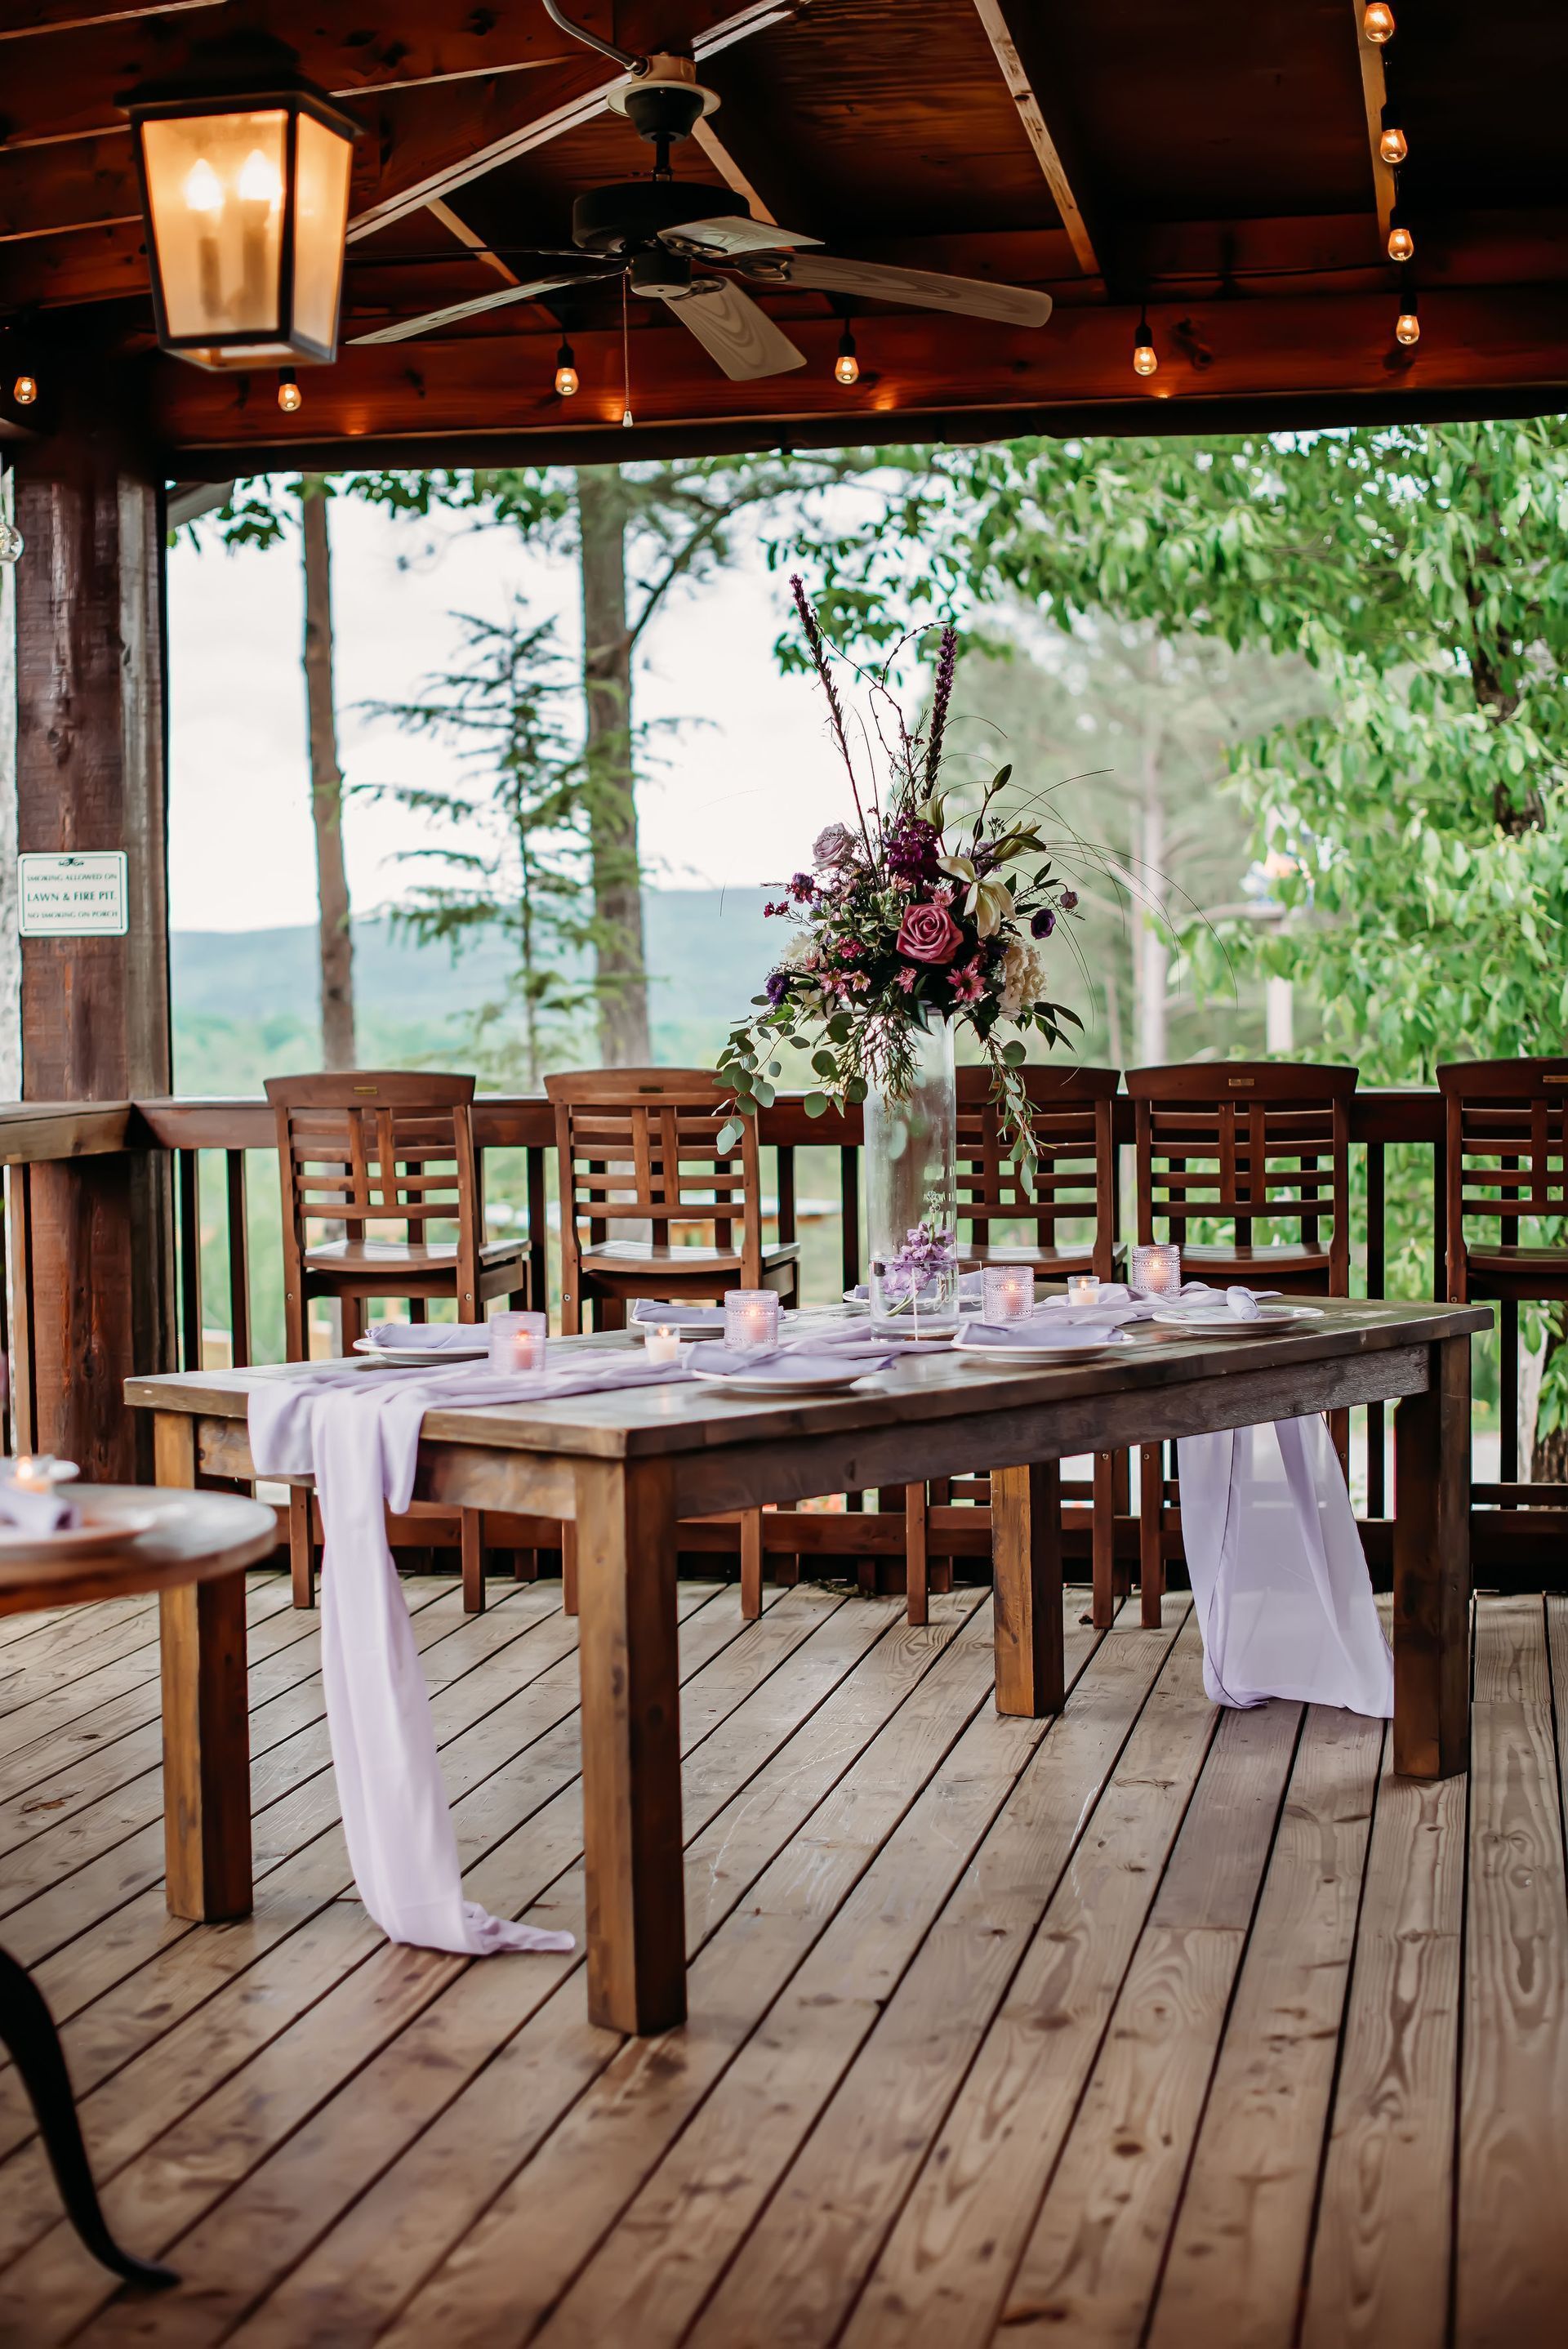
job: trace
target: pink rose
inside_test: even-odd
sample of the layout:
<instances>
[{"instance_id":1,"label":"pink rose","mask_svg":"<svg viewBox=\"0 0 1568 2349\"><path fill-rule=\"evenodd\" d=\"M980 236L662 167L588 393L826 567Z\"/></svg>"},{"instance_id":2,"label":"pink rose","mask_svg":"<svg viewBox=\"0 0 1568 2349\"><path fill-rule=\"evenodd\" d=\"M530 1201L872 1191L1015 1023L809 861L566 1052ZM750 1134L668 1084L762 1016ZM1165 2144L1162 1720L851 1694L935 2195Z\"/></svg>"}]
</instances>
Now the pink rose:
<instances>
[{"instance_id":1,"label":"pink rose","mask_svg":"<svg viewBox=\"0 0 1568 2349\"><path fill-rule=\"evenodd\" d=\"M962 942L962 932L944 906L930 904L919 904L909 906L903 913L896 941L897 951L912 961L936 966L950 963Z\"/></svg>"}]
</instances>

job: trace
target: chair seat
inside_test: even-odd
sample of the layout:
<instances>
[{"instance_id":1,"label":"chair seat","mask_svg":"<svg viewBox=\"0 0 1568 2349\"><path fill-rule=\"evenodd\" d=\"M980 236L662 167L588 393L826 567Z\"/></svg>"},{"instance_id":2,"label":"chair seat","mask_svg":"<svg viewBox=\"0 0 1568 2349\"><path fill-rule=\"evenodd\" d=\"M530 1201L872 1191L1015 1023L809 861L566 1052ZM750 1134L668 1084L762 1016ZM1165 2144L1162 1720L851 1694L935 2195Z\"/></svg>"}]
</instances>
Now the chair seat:
<instances>
[{"instance_id":1,"label":"chair seat","mask_svg":"<svg viewBox=\"0 0 1568 2349\"><path fill-rule=\"evenodd\" d=\"M662 1243L621 1241L584 1248L580 1258L583 1274L599 1280L643 1279L654 1275L676 1288L689 1280L707 1283L743 1273L744 1261L739 1250L698 1246L674 1247ZM798 1242L766 1245L761 1253L764 1272L797 1263L800 1255Z\"/></svg>"},{"instance_id":2,"label":"chair seat","mask_svg":"<svg viewBox=\"0 0 1568 2349\"><path fill-rule=\"evenodd\" d=\"M1031 1268L1043 1277L1064 1278L1072 1274L1092 1273L1095 1268L1093 1243L1064 1247L1047 1246L959 1243L960 1264L966 1268L1011 1266Z\"/></svg>"},{"instance_id":3,"label":"chair seat","mask_svg":"<svg viewBox=\"0 0 1568 2349\"><path fill-rule=\"evenodd\" d=\"M404 1273L423 1275L457 1268L458 1250L456 1243L397 1243L345 1239L305 1251L303 1258L306 1271L350 1276ZM479 1251L480 1267L487 1268L527 1259L527 1245L520 1239L486 1242Z\"/></svg>"},{"instance_id":4,"label":"chair seat","mask_svg":"<svg viewBox=\"0 0 1568 2349\"><path fill-rule=\"evenodd\" d=\"M1215 1246L1182 1246L1181 1259L1183 1274L1197 1278L1266 1282L1272 1279L1327 1278L1332 1263L1328 1249L1293 1243L1258 1248Z\"/></svg>"},{"instance_id":5,"label":"chair seat","mask_svg":"<svg viewBox=\"0 0 1568 2349\"><path fill-rule=\"evenodd\" d=\"M1514 1283L1541 1279L1555 1284L1568 1283L1568 1247L1480 1247L1470 1246L1466 1249L1466 1261L1470 1281L1501 1279Z\"/></svg>"}]
</instances>

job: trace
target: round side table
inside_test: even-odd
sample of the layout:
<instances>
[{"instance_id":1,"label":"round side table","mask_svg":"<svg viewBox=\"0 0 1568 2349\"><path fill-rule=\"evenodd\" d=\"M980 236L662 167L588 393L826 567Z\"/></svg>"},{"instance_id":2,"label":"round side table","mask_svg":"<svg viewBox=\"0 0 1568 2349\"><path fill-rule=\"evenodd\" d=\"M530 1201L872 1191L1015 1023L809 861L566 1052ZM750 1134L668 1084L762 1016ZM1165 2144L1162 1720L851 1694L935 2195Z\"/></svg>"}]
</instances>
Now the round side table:
<instances>
[{"instance_id":1,"label":"round side table","mask_svg":"<svg viewBox=\"0 0 1568 2349\"><path fill-rule=\"evenodd\" d=\"M238 1571L273 1551L278 1526L273 1509L242 1496L127 1486L75 1485L68 1492L108 1516L119 1507L154 1516L155 1524L117 1547L74 1559L7 1559L0 1546L0 1615L171 1589ZM172 2270L138 2259L116 2243L104 2219L88 2163L59 2035L45 1999L26 1968L0 1948L0 2034L27 2090L66 2210L83 2243L103 2264L127 2280L159 2288L179 2281Z\"/></svg>"}]
</instances>

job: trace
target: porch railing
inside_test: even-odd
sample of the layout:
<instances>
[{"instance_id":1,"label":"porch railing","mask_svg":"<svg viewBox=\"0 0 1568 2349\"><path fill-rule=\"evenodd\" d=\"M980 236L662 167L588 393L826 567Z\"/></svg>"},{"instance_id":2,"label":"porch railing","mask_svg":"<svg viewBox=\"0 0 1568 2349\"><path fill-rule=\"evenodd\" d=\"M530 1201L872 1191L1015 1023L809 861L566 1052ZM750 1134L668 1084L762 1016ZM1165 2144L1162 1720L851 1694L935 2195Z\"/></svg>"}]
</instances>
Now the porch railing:
<instances>
[{"instance_id":1,"label":"porch railing","mask_svg":"<svg viewBox=\"0 0 1568 2349\"><path fill-rule=\"evenodd\" d=\"M216 1342L235 1367L257 1359L253 1224L263 1235L276 1227L274 1120L266 1102L249 1099L160 1099L111 1103L0 1106L0 1158L8 1169L5 1212L9 1278L0 1305L0 1342L11 1361L12 1438L26 1446L35 1422L31 1385L30 1171L36 1165L116 1152L167 1152L174 1166L178 1362L144 1367L201 1367ZM1400 1288L1444 1294L1446 1246L1441 1101L1435 1091L1363 1088L1351 1110L1356 1287L1370 1298L1385 1295L1390 1274L1390 1166L1395 1166L1407 1247ZM804 1220L838 1226L836 1250L822 1233L807 1296L826 1299L862 1275L859 1115L807 1117L803 1096L781 1095L760 1119L765 1170L773 1175L771 1212L780 1239L797 1239ZM1478 1381L1489 1454L1496 1411L1497 1473L1475 1484L1477 1568L1497 1583L1568 1584L1568 1511L1531 1506L1531 1486L1522 1479L1516 1422L1520 1366L1517 1309L1500 1310L1500 1332ZM552 1293L554 1127L549 1104L539 1096L486 1096L475 1102L475 1133L483 1173L494 1169L488 1211L526 1229L534 1295ZM1384 1407L1366 1412L1363 1524L1370 1559L1378 1567L1387 1558L1388 1484ZM1132 1138L1131 1103L1117 1102L1117 1149L1130 1167ZM222 1250L223 1277L203 1288L204 1251ZM268 1164L267 1185L252 1205L253 1153ZM799 1163L807 1154L820 1195L802 1200ZM1408 1262L1411 1231L1416 1231L1420 1268ZM215 1291L223 1312L215 1328L211 1311Z\"/></svg>"}]
</instances>

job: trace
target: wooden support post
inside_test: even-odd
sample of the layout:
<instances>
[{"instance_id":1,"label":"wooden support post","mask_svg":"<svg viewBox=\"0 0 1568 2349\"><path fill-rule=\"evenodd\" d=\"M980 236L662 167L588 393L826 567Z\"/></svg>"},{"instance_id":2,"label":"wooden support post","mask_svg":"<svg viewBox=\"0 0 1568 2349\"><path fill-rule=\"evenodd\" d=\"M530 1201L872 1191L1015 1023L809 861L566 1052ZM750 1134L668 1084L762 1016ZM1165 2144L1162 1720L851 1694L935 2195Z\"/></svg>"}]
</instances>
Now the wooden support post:
<instances>
[{"instance_id":1,"label":"wooden support post","mask_svg":"<svg viewBox=\"0 0 1568 2349\"><path fill-rule=\"evenodd\" d=\"M1442 1340L1431 1348L1429 1391L1399 1401L1395 1413L1394 1640L1395 1667L1394 1766L1399 1774L1428 1780L1458 1775L1468 1766L1469 1743L1470 1342L1468 1336Z\"/></svg>"},{"instance_id":2,"label":"wooden support post","mask_svg":"<svg viewBox=\"0 0 1568 2349\"><path fill-rule=\"evenodd\" d=\"M571 1618L579 1614L578 1534L576 1525L563 1522L561 1528L561 1545L563 1612Z\"/></svg>"},{"instance_id":3,"label":"wooden support post","mask_svg":"<svg viewBox=\"0 0 1568 2349\"><path fill-rule=\"evenodd\" d=\"M1155 1444L1140 1447L1140 1619L1144 1628L1160 1628L1161 1622L1164 1574L1161 1541L1164 1492L1163 1445Z\"/></svg>"},{"instance_id":4,"label":"wooden support post","mask_svg":"<svg viewBox=\"0 0 1568 2349\"><path fill-rule=\"evenodd\" d=\"M1065 1702L1060 1481L1059 1462L992 1469L991 1479L996 1704L1002 1713L1037 1716L1059 1711Z\"/></svg>"},{"instance_id":5,"label":"wooden support post","mask_svg":"<svg viewBox=\"0 0 1568 2349\"><path fill-rule=\"evenodd\" d=\"M311 1609L315 1603L315 1565L314 1537L314 1486L292 1485L288 1488L288 1512L292 1597L295 1609Z\"/></svg>"},{"instance_id":6,"label":"wooden support post","mask_svg":"<svg viewBox=\"0 0 1568 2349\"><path fill-rule=\"evenodd\" d=\"M459 1511L460 1562L463 1605L466 1614L484 1612L486 1603L482 1512L466 1508Z\"/></svg>"},{"instance_id":7,"label":"wooden support post","mask_svg":"<svg viewBox=\"0 0 1568 2349\"><path fill-rule=\"evenodd\" d=\"M763 1554L763 1522L761 1509L747 1509L740 1512L738 1527L739 1538L741 1614L744 1620L758 1620L762 1609Z\"/></svg>"},{"instance_id":8,"label":"wooden support post","mask_svg":"<svg viewBox=\"0 0 1568 2349\"><path fill-rule=\"evenodd\" d=\"M1113 1622L1116 1609L1115 1578L1116 1454L1095 1454L1093 1464L1091 1530L1092 1623L1096 1630L1108 1630Z\"/></svg>"},{"instance_id":9,"label":"wooden support post","mask_svg":"<svg viewBox=\"0 0 1568 2349\"><path fill-rule=\"evenodd\" d=\"M253 1906L246 1646L246 1588L243 1571L164 1592L160 1598L167 1905L171 1915L208 1923L243 1916ZM191 1488L196 1483L196 1420L185 1413L153 1414L155 1467L159 1485Z\"/></svg>"},{"instance_id":10,"label":"wooden support post","mask_svg":"<svg viewBox=\"0 0 1568 2349\"><path fill-rule=\"evenodd\" d=\"M907 1620L911 1626L925 1626L929 1620L928 1500L926 1485L922 1482L904 1486Z\"/></svg>"},{"instance_id":11,"label":"wooden support post","mask_svg":"<svg viewBox=\"0 0 1568 2349\"><path fill-rule=\"evenodd\" d=\"M580 1649L589 2018L596 2025L635 2034L661 2032L685 2021L686 1997L678 1673L676 1603L676 1536L672 1473L667 1464L582 1461L576 1470L577 1531L582 1604Z\"/></svg>"},{"instance_id":12,"label":"wooden support post","mask_svg":"<svg viewBox=\"0 0 1568 2349\"><path fill-rule=\"evenodd\" d=\"M22 1094L32 1101L103 1101L168 1092L171 1082L167 919L162 608L163 520L156 469L129 450L124 420L137 414L138 378L85 347L59 366L67 405L56 433L17 450L15 514L28 551L15 573L18 843L21 853L125 852L127 932L21 941ZM76 1460L93 1481L147 1481L153 1469L148 1415L124 1410L121 1386L130 1373L174 1368L173 1224L169 1165L162 1154L135 1151L35 1167L31 1184L36 1444Z\"/></svg>"}]
</instances>

